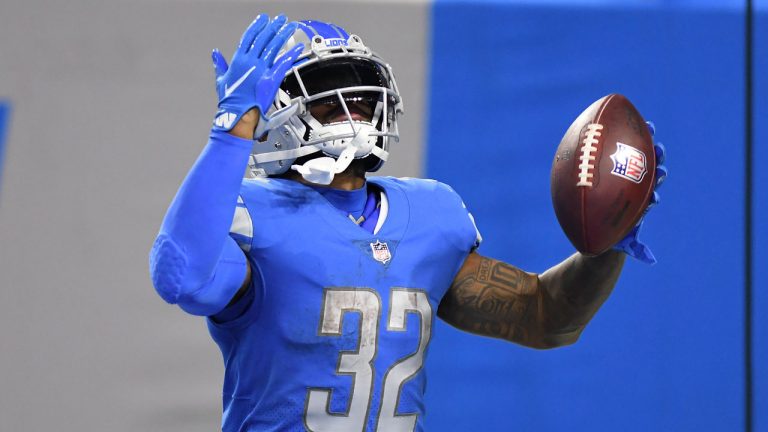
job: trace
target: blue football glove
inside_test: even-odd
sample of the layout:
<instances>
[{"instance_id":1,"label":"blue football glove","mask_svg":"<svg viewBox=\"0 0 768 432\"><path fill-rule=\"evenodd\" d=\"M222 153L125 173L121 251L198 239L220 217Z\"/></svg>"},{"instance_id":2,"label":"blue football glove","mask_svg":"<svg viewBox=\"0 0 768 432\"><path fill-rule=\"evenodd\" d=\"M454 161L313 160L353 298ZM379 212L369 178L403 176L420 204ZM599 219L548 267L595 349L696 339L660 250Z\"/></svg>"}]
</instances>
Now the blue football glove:
<instances>
[{"instance_id":1,"label":"blue football glove","mask_svg":"<svg viewBox=\"0 0 768 432\"><path fill-rule=\"evenodd\" d=\"M257 108L262 119L274 99L279 86L287 72L303 49L303 45L299 44L276 60L275 59L282 46L297 28L297 23L293 22L286 24L286 16L280 15L270 22L267 14L260 14L245 31L229 65L218 49L213 49L212 58L216 76L216 85L219 101L213 128L219 130L230 131L243 115L253 108Z\"/></svg>"},{"instance_id":2,"label":"blue football glove","mask_svg":"<svg viewBox=\"0 0 768 432\"><path fill-rule=\"evenodd\" d=\"M634 258L649 264L655 264L657 261L654 255L648 246L639 240L639 232L642 226L645 216L650 209L661 201L657 190L664 181L668 172L664 164L666 150L662 143L654 143L654 147L657 165L656 170L656 181L650 201L643 215L637 225L620 241L614 247L615 250L621 251ZM655 128L652 122L646 122L653 138L655 132Z\"/></svg>"}]
</instances>

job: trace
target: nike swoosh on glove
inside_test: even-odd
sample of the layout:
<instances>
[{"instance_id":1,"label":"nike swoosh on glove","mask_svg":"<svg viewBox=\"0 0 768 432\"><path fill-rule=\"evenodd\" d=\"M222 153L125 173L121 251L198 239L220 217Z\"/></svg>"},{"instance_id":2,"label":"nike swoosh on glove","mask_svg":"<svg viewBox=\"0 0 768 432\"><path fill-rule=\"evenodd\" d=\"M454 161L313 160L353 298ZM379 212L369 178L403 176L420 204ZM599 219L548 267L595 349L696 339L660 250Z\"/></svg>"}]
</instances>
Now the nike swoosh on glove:
<instances>
[{"instance_id":1,"label":"nike swoosh on glove","mask_svg":"<svg viewBox=\"0 0 768 432\"><path fill-rule=\"evenodd\" d=\"M637 225L620 241L612 249L624 252L628 255L643 262L654 265L657 261L654 255L648 246L639 239L639 232L643 224L645 217L650 209L654 206L660 203L660 197L657 191L660 186L665 180L668 173L666 166L664 165L666 150L663 144L654 142L654 147L656 159L656 181L650 201L643 215ZM652 137L655 135L655 125L651 122L646 122L650 130Z\"/></svg>"},{"instance_id":2,"label":"nike swoosh on glove","mask_svg":"<svg viewBox=\"0 0 768 432\"><path fill-rule=\"evenodd\" d=\"M266 14L260 14L245 31L229 65L224 57L218 49L213 50L212 59L216 77L216 87L219 100L217 113L215 117L213 128L217 130L228 131L232 129L243 115L253 108L257 108L262 119L271 104L284 77L303 49L303 44L299 44L279 58L276 57L280 49L297 28L297 23L293 22L289 23L283 14L270 21Z\"/></svg>"}]
</instances>

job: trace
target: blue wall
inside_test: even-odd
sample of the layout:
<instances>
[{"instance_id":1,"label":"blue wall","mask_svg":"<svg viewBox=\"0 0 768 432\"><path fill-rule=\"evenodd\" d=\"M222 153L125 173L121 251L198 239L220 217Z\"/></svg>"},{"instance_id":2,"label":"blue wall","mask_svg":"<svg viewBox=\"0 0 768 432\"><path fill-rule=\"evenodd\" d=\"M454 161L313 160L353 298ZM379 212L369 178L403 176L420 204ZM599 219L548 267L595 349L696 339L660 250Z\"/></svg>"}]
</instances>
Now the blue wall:
<instances>
[{"instance_id":1,"label":"blue wall","mask_svg":"<svg viewBox=\"0 0 768 432\"><path fill-rule=\"evenodd\" d=\"M10 103L6 101L0 99L0 186L2 185L1 181L2 179L3 167L5 148L5 139L7 132L7 126L10 116Z\"/></svg>"},{"instance_id":2,"label":"blue wall","mask_svg":"<svg viewBox=\"0 0 768 432\"><path fill-rule=\"evenodd\" d=\"M736 1L696 8L692 2L658 2L647 8L644 2L590 2L589 7L555 3L541 6L494 2L475 3L439 1L434 5L427 175L450 184L464 197L486 239L480 253L510 262L526 270L542 272L574 251L553 216L549 190L549 172L554 151L569 123L592 101L610 92L624 93L657 128L657 139L667 145L670 179L660 191L663 203L649 214L643 236L661 261L654 268L629 260L614 293L575 346L551 351L534 351L502 342L461 333L441 323L436 330L429 358L428 430L527 431L593 430L598 431L664 431L743 430L745 422L744 339L744 210L745 204L744 11ZM765 221L765 199L757 206ZM765 271L756 276L765 289Z\"/></svg>"},{"instance_id":3,"label":"blue wall","mask_svg":"<svg viewBox=\"0 0 768 432\"><path fill-rule=\"evenodd\" d=\"M755 432L768 432L768 216L768 173L763 164L768 158L768 0L756 0L756 7L760 13L754 24L754 95L755 111L753 116L754 130L753 180L754 192L753 206L754 232L753 240L755 249L754 270L753 336L754 346L753 360L754 370L754 396Z\"/></svg>"}]
</instances>

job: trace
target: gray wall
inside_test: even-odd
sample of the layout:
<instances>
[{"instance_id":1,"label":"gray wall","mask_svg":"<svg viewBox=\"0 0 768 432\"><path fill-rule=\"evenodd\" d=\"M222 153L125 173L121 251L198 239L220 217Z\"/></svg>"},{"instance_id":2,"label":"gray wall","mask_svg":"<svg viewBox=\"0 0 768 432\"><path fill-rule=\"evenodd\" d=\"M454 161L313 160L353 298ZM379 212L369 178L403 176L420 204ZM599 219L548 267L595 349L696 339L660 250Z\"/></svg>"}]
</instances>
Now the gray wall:
<instances>
[{"instance_id":1,"label":"gray wall","mask_svg":"<svg viewBox=\"0 0 768 432\"><path fill-rule=\"evenodd\" d=\"M216 105L209 51L216 46L229 56L243 29L257 13L285 11L291 17L331 20L358 34L394 66L406 104L401 143L383 173L417 176L421 170L429 10L425 1L387 3L296 1L271 2L157 1L39 1L3 0L0 6L0 98L8 98L13 106L0 194L0 422L0 431L212 431L219 426L222 360L201 319L187 316L155 295L148 278L147 254L166 207L186 172L204 145Z\"/></svg>"}]
</instances>

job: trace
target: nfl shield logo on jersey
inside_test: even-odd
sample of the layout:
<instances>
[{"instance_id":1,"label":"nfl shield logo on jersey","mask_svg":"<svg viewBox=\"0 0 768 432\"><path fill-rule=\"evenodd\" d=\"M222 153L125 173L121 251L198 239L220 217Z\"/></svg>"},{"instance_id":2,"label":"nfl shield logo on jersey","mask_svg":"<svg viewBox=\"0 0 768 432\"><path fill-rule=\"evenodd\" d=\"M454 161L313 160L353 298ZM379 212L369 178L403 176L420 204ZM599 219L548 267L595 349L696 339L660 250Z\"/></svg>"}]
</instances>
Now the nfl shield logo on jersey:
<instances>
[{"instance_id":1,"label":"nfl shield logo on jersey","mask_svg":"<svg viewBox=\"0 0 768 432\"><path fill-rule=\"evenodd\" d=\"M610 156L614 166L611 173L615 175L629 180L636 183L640 183L647 171L646 164L646 157L644 153L628 145L617 142L617 149L615 153Z\"/></svg>"},{"instance_id":2,"label":"nfl shield logo on jersey","mask_svg":"<svg viewBox=\"0 0 768 432\"><path fill-rule=\"evenodd\" d=\"M389 248L387 243L383 243L378 240L374 243L369 243L373 254L373 258L378 261L384 264L391 260L391 256Z\"/></svg>"}]
</instances>

